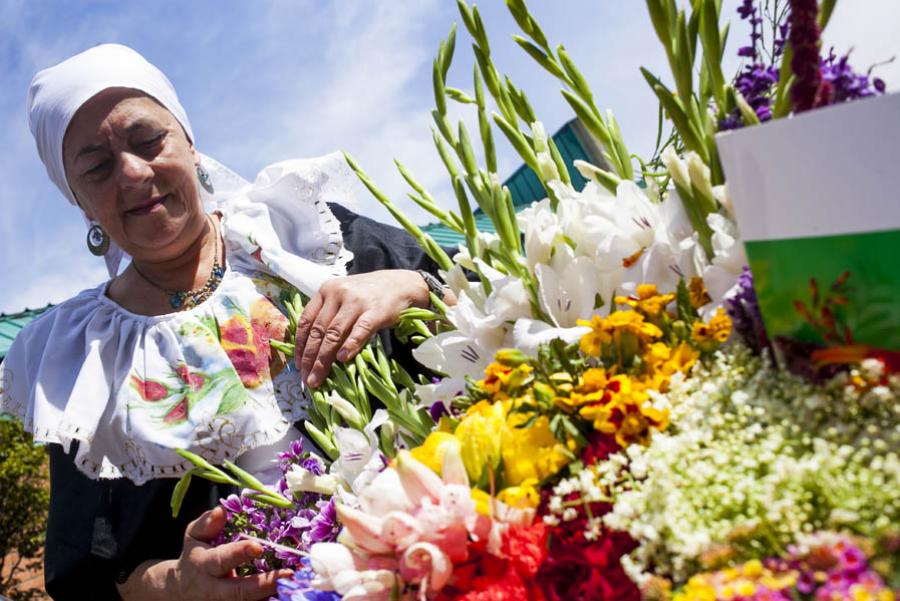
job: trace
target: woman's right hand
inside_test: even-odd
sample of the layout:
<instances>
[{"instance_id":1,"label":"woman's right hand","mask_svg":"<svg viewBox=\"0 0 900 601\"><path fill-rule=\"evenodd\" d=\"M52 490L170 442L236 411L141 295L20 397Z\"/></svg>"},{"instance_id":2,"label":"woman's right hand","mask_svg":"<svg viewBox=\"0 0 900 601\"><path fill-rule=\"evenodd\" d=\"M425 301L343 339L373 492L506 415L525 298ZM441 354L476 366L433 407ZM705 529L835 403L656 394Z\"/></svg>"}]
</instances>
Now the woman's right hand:
<instances>
[{"instance_id":1,"label":"woman's right hand","mask_svg":"<svg viewBox=\"0 0 900 601\"><path fill-rule=\"evenodd\" d=\"M264 550L258 543L251 541L239 541L213 547L210 543L224 527L226 518L224 510L219 507L205 513L187 526L181 555L177 560L149 561L139 565L124 584L117 586L123 601L154 601L158 600L187 601L199 600L208 601L250 601L276 595L276 579L290 577L291 570L272 571L245 577L235 577L234 572L235 568L259 557Z\"/></svg>"}]
</instances>

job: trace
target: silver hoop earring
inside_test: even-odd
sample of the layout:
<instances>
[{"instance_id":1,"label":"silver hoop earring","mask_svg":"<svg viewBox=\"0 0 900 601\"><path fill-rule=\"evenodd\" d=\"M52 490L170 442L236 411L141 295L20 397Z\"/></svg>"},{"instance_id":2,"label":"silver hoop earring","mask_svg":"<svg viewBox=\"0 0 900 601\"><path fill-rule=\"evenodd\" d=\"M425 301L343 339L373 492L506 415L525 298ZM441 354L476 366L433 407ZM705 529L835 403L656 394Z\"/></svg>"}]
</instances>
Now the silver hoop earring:
<instances>
[{"instance_id":1,"label":"silver hoop earring","mask_svg":"<svg viewBox=\"0 0 900 601\"><path fill-rule=\"evenodd\" d=\"M110 238L100 225L96 224L89 229L87 236L87 246L91 253L96 256L103 256L108 252L110 245Z\"/></svg>"},{"instance_id":2,"label":"silver hoop earring","mask_svg":"<svg viewBox=\"0 0 900 601\"><path fill-rule=\"evenodd\" d=\"M212 185L209 173L202 165L203 164L198 164L196 167L197 176L200 183L204 190L211 194L215 193Z\"/></svg>"}]
</instances>

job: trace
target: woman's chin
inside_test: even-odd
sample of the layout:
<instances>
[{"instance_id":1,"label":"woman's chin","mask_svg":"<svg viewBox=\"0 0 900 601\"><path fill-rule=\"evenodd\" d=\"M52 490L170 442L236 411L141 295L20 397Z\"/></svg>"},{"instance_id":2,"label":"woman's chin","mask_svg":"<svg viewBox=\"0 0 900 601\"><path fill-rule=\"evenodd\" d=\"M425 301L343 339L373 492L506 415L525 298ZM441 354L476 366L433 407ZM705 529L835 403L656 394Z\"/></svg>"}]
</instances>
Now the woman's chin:
<instances>
[{"instance_id":1,"label":"woman's chin","mask_svg":"<svg viewBox=\"0 0 900 601\"><path fill-rule=\"evenodd\" d=\"M188 240L189 236L186 220L182 218L175 219L158 215L148 215L139 220L135 220L127 224L125 229L127 240L127 246L133 248L134 252L128 253L133 255L137 253L144 258L155 258L164 259L191 245L194 240Z\"/></svg>"}]
</instances>

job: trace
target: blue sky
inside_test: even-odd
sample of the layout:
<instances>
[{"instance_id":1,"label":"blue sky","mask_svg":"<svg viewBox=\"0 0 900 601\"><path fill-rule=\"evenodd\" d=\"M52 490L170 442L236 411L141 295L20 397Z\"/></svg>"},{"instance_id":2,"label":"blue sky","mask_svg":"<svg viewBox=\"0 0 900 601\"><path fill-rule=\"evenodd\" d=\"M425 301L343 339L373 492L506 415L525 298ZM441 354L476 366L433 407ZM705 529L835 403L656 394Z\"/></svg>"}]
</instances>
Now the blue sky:
<instances>
[{"instance_id":1,"label":"blue sky","mask_svg":"<svg viewBox=\"0 0 900 601\"><path fill-rule=\"evenodd\" d=\"M265 165L288 158L317 155L340 149L352 152L383 189L421 223L430 220L405 197L405 186L391 163L394 156L408 165L437 197L451 203L450 187L430 140L431 62L439 41L458 17L454 0L290 0L161 2L6 0L0 4L0 123L4 141L0 177L0 313L59 302L106 279L102 261L88 254L84 244L85 228L79 212L67 204L45 176L24 120L24 97L33 73L97 43L120 42L133 47L162 69L173 82L192 121L198 148L251 179ZM652 148L656 125L656 103L637 69L643 65L658 73L665 73L664 57L651 29L644 2L637 0L532 0L529 4L553 44L563 42L593 87L600 105L614 110L632 150L646 155ZM497 67L524 88L548 130L553 132L571 116L554 80L534 64L508 37L518 30L501 0L485 0L479 6L487 24ZM900 11L895 0L841 0L827 39L842 51L854 46L853 63L862 68L889 58L900 49ZM450 85L471 90L472 58L468 36L461 30ZM355 200L358 211L388 223L391 217L362 190ZM520 164L509 147L499 147L501 176ZM878 70L894 90L900 82L900 63ZM453 109L454 116L474 124L470 111ZM739 28L733 33L729 57L745 32ZM725 12L732 16L738 0L725 0ZM728 69L738 68L737 60L729 58Z\"/></svg>"}]
</instances>

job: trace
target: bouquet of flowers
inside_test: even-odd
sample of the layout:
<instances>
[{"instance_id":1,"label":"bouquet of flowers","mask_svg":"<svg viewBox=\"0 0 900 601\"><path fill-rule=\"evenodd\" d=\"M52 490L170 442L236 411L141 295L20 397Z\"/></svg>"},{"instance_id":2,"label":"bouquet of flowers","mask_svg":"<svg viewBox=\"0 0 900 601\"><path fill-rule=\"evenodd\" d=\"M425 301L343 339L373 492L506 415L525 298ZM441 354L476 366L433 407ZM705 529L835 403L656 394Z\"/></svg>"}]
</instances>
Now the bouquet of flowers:
<instances>
[{"instance_id":1,"label":"bouquet of flowers","mask_svg":"<svg viewBox=\"0 0 900 601\"><path fill-rule=\"evenodd\" d=\"M751 44L739 50L751 63L727 83L720 64L727 30L720 27L720 1L695 0L683 11L671 0L646 0L671 68L674 91L648 71L643 72L673 127L647 162L630 154L612 112L600 112L591 89L562 45L554 49L522 0L506 1L523 34L514 41L564 85L563 96L604 152L603 165L573 164L589 183L577 190L557 146L537 119L525 93L495 67L485 25L476 7L457 0L462 21L473 40L476 66L471 94L447 84L457 30L442 42L433 67L435 146L450 175L459 210L447 210L398 162L413 199L466 241L452 258L395 206L351 157L346 158L364 183L440 266L459 303L406 311L396 331L417 345L413 355L437 377L417 381L374 346L337 370L315 395L307 430L325 458L298 447L280 458L285 476L273 491L230 464L223 470L197 459L197 474L243 486L245 494L222 501L230 515L229 536L256 537L271 550L255 568L295 566L295 576L280 583L279 599L470 599L892 599L900 580L897 561L900 514L900 380L895 353L843 347L812 350L801 342L772 353L713 135L820 106L884 92L883 83L852 72L845 57L820 57L818 38L835 2L742 3L738 13L751 24ZM547 198L519 212L496 174L495 126L537 175ZM475 107L485 165L479 166L467 128L448 121L448 101ZM475 210L490 217L493 233L476 229ZM818 304L820 322L835 330L837 321ZM838 304L843 282L824 296ZM774 40L763 37L764 19L773 24ZM299 300L287 310L295 322ZM289 341L272 345L288 353Z\"/></svg>"}]
</instances>

